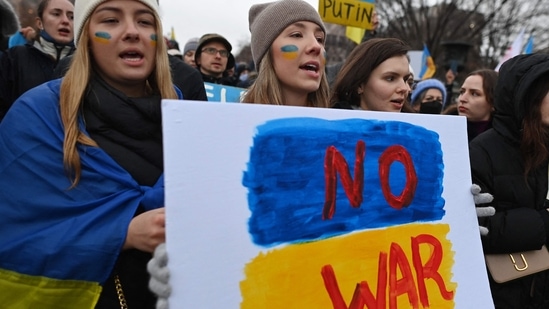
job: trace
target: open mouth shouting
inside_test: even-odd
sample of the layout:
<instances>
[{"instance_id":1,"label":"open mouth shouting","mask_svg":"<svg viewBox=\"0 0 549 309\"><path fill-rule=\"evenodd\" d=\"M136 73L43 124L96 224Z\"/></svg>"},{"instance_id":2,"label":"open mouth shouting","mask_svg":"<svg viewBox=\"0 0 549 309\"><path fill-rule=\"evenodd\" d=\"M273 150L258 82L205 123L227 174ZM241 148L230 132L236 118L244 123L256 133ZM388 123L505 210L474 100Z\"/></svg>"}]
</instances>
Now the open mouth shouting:
<instances>
[{"instance_id":1,"label":"open mouth shouting","mask_svg":"<svg viewBox=\"0 0 549 309\"><path fill-rule=\"evenodd\" d=\"M138 64L143 60L144 56L140 51L134 50L127 50L121 53L120 53L119 57L123 59L125 62L133 64Z\"/></svg>"},{"instance_id":2,"label":"open mouth shouting","mask_svg":"<svg viewBox=\"0 0 549 309\"><path fill-rule=\"evenodd\" d=\"M307 72L307 74L313 77L319 77L320 75L320 71L319 73L320 67L320 66L319 62L315 61L309 61L299 67L300 70L303 70Z\"/></svg>"}]
</instances>

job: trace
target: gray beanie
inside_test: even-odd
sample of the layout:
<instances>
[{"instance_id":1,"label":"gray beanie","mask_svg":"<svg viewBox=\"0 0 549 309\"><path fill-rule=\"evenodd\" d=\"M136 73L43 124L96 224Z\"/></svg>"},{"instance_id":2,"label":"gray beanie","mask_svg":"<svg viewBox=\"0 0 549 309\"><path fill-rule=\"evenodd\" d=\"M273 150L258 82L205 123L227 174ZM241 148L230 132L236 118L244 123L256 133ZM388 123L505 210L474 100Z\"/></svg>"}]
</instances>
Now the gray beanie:
<instances>
[{"instance_id":1,"label":"gray beanie","mask_svg":"<svg viewBox=\"0 0 549 309\"><path fill-rule=\"evenodd\" d=\"M74 41L75 45L76 45L82 33L84 24L86 20L90 17L94 10L101 4L108 0L75 0L74 15ZM140 2L146 5L154 11L158 16L159 8L157 0L134 0ZM161 21L156 21L159 23Z\"/></svg>"},{"instance_id":2,"label":"gray beanie","mask_svg":"<svg viewBox=\"0 0 549 309\"><path fill-rule=\"evenodd\" d=\"M251 46L252 56L257 70L258 70L262 59L273 42L282 31L288 26L299 21L309 21L315 23L320 26L324 33L327 32L318 12L307 2L302 0L280 0L274 2L252 5L249 11L249 26L251 34Z\"/></svg>"},{"instance_id":3,"label":"gray beanie","mask_svg":"<svg viewBox=\"0 0 549 309\"><path fill-rule=\"evenodd\" d=\"M199 43L199 38L190 38L186 43L183 50L183 55L184 55L189 51L196 51Z\"/></svg>"}]
</instances>

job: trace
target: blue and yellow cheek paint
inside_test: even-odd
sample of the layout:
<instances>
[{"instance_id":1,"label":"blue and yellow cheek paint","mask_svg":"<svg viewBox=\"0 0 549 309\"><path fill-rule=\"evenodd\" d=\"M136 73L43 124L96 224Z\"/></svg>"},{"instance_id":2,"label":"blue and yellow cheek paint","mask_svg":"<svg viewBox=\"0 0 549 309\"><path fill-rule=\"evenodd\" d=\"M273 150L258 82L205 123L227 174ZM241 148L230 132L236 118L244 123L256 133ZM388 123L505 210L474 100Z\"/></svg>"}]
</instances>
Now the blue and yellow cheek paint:
<instances>
[{"instance_id":1,"label":"blue and yellow cheek paint","mask_svg":"<svg viewBox=\"0 0 549 309\"><path fill-rule=\"evenodd\" d=\"M281 47L282 54L283 58L290 60L296 59L298 55L298 47L295 45L286 45Z\"/></svg>"},{"instance_id":2,"label":"blue and yellow cheek paint","mask_svg":"<svg viewBox=\"0 0 549 309\"><path fill-rule=\"evenodd\" d=\"M105 32L96 32L93 38L94 41L100 43L107 44L109 43L111 39L111 35L109 33Z\"/></svg>"},{"instance_id":3,"label":"blue and yellow cheek paint","mask_svg":"<svg viewBox=\"0 0 549 309\"><path fill-rule=\"evenodd\" d=\"M112 38L110 34L106 32L96 32L93 38L93 40L99 43L108 44ZM155 34L151 34L150 36L151 42L151 46L156 46L157 44L157 35Z\"/></svg>"}]
</instances>

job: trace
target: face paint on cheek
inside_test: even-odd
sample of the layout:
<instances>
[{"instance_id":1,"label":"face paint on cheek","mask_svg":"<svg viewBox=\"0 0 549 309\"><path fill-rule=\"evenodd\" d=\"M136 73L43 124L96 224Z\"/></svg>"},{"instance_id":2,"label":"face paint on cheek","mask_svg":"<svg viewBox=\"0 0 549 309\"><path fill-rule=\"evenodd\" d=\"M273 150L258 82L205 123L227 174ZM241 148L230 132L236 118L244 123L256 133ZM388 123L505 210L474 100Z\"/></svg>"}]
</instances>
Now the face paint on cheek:
<instances>
[{"instance_id":1,"label":"face paint on cheek","mask_svg":"<svg viewBox=\"0 0 549 309\"><path fill-rule=\"evenodd\" d=\"M150 38L151 40L151 46L156 46L157 44L157 35L155 34L151 34Z\"/></svg>"},{"instance_id":2,"label":"face paint on cheek","mask_svg":"<svg viewBox=\"0 0 549 309\"><path fill-rule=\"evenodd\" d=\"M109 33L105 32L96 32L93 38L94 41L100 43L104 44L108 44L110 42L111 36Z\"/></svg>"},{"instance_id":3,"label":"face paint on cheek","mask_svg":"<svg viewBox=\"0 0 549 309\"><path fill-rule=\"evenodd\" d=\"M294 45L286 45L281 47L282 54L283 58L290 60L296 59L298 55L298 47Z\"/></svg>"},{"instance_id":4,"label":"face paint on cheek","mask_svg":"<svg viewBox=\"0 0 549 309\"><path fill-rule=\"evenodd\" d=\"M323 60L322 58L323 64L324 65L326 65L327 59L327 53L325 49L322 54L323 56Z\"/></svg>"}]
</instances>

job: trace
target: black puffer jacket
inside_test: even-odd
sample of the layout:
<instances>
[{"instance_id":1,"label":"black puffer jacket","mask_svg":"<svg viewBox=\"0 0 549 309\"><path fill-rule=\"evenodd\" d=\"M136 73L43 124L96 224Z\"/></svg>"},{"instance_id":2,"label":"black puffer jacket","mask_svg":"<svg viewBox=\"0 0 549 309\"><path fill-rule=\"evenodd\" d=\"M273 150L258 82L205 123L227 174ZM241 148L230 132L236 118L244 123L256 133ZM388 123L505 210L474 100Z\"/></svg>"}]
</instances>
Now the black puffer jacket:
<instances>
[{"instance_id":1,"label":"black puffer jacket","mask_svg":"<svg viewBox=\"0 0 549 309\"><path fill-rule=\"evenodd\" d=\"M505 253L528 250L538 249L549 240L549 213L546 209L546 197L548 189L548 169L547 162L530 173L526 179L524 175L524 163L520 150L521 128L524 112L522 103L526 92L534 81L543 74L549 74L549 55L536 54L518 56L506 62L500 70L498 83L496 87L495 115L493 121L493 128L480 135L470 143L470 153L473 181L481 186L483 192L490 192L494 197L493 205L497 214L482 221L482 225L487 226L490 232L487 237L482 237L483 246L485 253ZM549 270L502 284L495 283L490 277L490 283L492 294L496 308L549 308Z\"/></svg>"},{"instance_id":2,"label":"black puffer jacket","mask_svg":"<svg viewBox=\"0 0 549 309\"><path fill-rule=\"evenodd\" d=\"M15 46L7 50L0 58L0 122L11 106L19 96L30 89L53 79L53 73L59 59L55 59L51 56L46 54L30 44ZM68 53L72 54L73 50Z\"/></svg>"}]
</instances>

